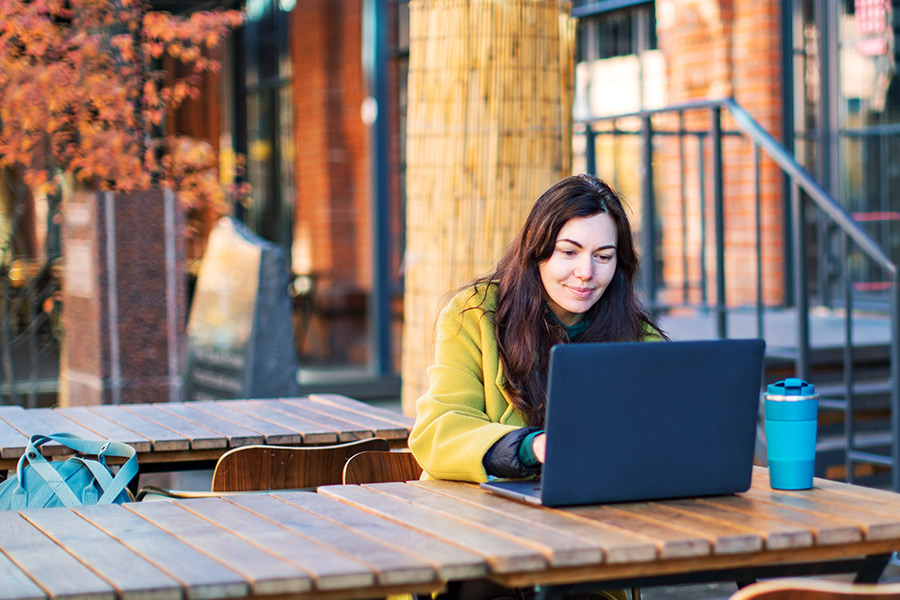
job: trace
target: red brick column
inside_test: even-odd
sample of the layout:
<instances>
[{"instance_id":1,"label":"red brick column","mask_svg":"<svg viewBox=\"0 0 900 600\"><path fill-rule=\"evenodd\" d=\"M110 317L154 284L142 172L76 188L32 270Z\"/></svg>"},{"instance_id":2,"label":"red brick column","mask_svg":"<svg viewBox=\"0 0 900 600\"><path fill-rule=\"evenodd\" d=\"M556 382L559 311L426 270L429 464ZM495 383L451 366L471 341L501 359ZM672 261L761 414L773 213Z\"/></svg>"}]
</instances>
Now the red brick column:
<instances>
[{"instance_id":1,"label":"red brick column","mask_svg":"<svg viewBox=\"0 0 900 600\"><path fill-rule=\"evenodd\" d=\"M362 3L357 0L299 0L291 13L290 31L293 78L292 86L297 152L295 166L296 210L294 228L293 266L296 270L316 274L319 306L324 310L340 315L350 313L359 317L365 306L365 296L371 288L369 223L368 132L361 116L361 108L365 94L365 83L361 57ZM349 325L346 319L338 318L320 324L321 338L330 348L347 347L349 355L343 358L355 362L366 362L366 327ZM336 337L352 338L342 343L332 343Z\"/></svg>"},{"instance_id":2,"label":"red brick column","mask_svg":"<svg viewBox=\"0 0 900 600\"><path fill-rule=\"evenodd\" d=\"M659 47L666 55L669 104L678 104L691 101L732 97L777 140L781 138L781 76L780 3L776 0L658 0L657 7ZM755 230L755 193L752 148L748 142L728 139L723 143L726 229L726 298L729 304L748 304L756 299ZM763 290L767 302L779 302L783 294L783 198L779 168L764 158L760 167L761 187L763 266ZM663 256L681 255L682 250L681 174L678 143L670 139L659 144L658 183L662 194ZM705 149L708 168L701 184L697 163L698 145L690 142L686 147L687 246L691 300L697 301L700 276L700 246L698 226L700 215L700 185L706 186L708 224L712 224L713 196L709 143ZM680 261L667 261L663 275L674 300L680 299L684 274ZM697 112L686 116L686 125L693 129L709 129L709 114ZM715 273L711 226L705 267L710 283ZM733 129L733 123L725 116L722 128Z\"/></svg>"},{"instance_id":3,"label":"red brick column","mask_svg":"<svg viewBox=\"0 0 900 600\"><path fill-rule=\"evenodd\" d=\"M62 249L65 267L62 286L64 335L60 368L60 404L81 405L176 401L181 399L181 381L180 377L186 307L185 288L183 220L180 204L171 192L161 189L129 194L80 190L67 194L63 206Z\"/></svg>"}]
</instances>

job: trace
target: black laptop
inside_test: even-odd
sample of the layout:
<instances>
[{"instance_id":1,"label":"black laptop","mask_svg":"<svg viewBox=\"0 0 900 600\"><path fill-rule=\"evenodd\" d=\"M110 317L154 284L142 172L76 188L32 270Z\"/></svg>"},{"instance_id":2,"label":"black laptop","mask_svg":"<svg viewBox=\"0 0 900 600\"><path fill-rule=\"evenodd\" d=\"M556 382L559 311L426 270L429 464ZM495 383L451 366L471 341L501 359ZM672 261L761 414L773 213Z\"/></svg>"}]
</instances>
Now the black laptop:
<instances>
[{"instance_id":1,"label":"black laptop","mask_svg":"<svg viewBox=\"0 0 900 600\"><path fill-rule=\"evenodd\" d=\"M525 501L552 506L733 494L750 488L765 344L761 338L664 342L569 344L556 346L551 350L546 418L547 446L541 479L498 480L480 484L486 489Z\"/></svg>"}]
</instances>

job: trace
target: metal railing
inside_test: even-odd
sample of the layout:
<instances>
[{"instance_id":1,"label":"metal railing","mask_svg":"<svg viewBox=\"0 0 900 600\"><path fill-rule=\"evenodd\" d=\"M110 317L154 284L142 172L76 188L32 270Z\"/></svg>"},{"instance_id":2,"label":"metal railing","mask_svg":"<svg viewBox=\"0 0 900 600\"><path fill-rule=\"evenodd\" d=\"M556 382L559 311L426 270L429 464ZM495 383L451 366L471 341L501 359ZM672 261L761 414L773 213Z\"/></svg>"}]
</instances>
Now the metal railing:
<instances>
[{"instance_id":1,"label":"metal railing","mask_svg":"<svg viewBox=\"0 0 900 600\"><path fill-rule=\"evenodd\" d=\"M766 314L773 309L791 309L796 317L792 361L795 376L809 380L811 367L810 314L817 278L808 278L810 261L808 235L813 216L826 220L838 236L838 265L829 267L843 288L842 376L842 398L823 399L825 406L844 411L844 456L847 480L852 481L858 462L891 467L891 487L900 492L900 342L898 336L900 285L897 266L879 245L785 148L763 129L756 120L732 99L688 103L664 108L575 120L584 145L585 170L608 178L621 190L618 174L623 161L622 142L639 140L639 148L632 148L640 175L640 242L643 258L641 284L648 308L659 313L686 307L709 311L714 319L716 337L729 337L729 313L753 313L757 335L764 338ZM854 310L855 292L853 278L862 272L871 273L873 265L884 277L879 287L885 293L889 328L887 346L890 437L886 452L873 452L857 434L855 398L860 394L855 378ZM729 303L726 264L727 253L733 251L725 238L736 230L729 222L726 190L738 186L742 197L752 196L752 229L755 236L750 263L755 266L755 301ZM761 176L763 157L778 167L781 179L773 196L790 199L783 222L785 251L783 288L779 301L769 300L764 292L764 253L761 200L764 183L773 195L771 183ZM673 256L660 245L659 210L658 172L664 162L671 168L673 161L658 160L661 148L678 156L678 176L669 176L667 200L679 195L682 256ZM689 280L688 228L699 229L698 281ZM613 177L597 172L598 152L603 143L612 144ZM681 299L673 300L672 280L661 276L661 269L680 261ZM697 183L693 195L697 217L689 217L687 173L696 174ZM740 185L725 177L726 171L737 173ZM693 160L688 160L687 143L694 145ZM751 173L751 185L741 178Z\"/></svg>"}]
</instances>

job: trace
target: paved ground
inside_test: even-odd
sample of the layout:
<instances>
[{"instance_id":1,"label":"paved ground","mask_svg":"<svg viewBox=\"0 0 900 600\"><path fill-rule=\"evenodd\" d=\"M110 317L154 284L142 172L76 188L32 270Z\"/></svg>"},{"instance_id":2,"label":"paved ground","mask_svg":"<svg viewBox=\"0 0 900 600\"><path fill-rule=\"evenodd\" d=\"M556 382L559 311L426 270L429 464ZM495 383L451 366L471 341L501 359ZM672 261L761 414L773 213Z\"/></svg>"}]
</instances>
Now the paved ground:
<instances>
[{"instance_id":1,"label":"paved ground","mask_svg":"<svg viewBox=\"0 0 900 600\"><path fill-rule=\"evenodd\" d=\"M716 338L716 313L709 312L661 316L660 325L672 339L683 340ZM809 314L810 345L814 349L840 347L844 341L844 311L815 308ZM773 309L765 312L762 335L767 343L767 351L785 351L796 347L797 316L792 309L777 310ZM853 341L857 347L887 345L890 341L890 323L888 317L871 314L853 314ZM754 337L758 335L755 313L730 311L726 320L727 330L729 337Z\"/></svg>"},{"instance_id":2,"label":"paved ground","mask_svg":"<svg viewBox=\"0 0 900 600\"><path fill-rule=\"evenodd\" d=\"M641 592L642 600L725 600L738 589L735 584L729 582L704 585L691 585L645 588ZM881 581L900 582L900 562L896 558L887 566ZM849 581L852 577L846 576L836 576L832 579Z\"/></svg>"}]
</instances>

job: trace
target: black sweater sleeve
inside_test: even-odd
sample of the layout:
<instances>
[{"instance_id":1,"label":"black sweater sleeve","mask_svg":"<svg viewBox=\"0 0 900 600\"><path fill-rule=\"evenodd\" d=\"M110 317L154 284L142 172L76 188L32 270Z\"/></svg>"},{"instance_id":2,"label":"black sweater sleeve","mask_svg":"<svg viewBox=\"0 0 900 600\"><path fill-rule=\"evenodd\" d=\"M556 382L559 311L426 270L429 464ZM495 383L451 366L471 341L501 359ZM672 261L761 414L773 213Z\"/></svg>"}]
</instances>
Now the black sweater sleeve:
<instances>
[{"instance_id":1,"label":"black sweater sleeve","mask_svg":"<svg viewBox=\"0 0 900 600\"><path fill-rule=\"evenodd\" d=\"M540 465L533 467L526 467L519 459L519 448L524 438L534 431L540 431L539 427L523 427L505 435L492 445L483 458L483 464L487 473L492 476L504 478L519 478L532 476L540 472Z\"/></svg>"}]
</instances>

